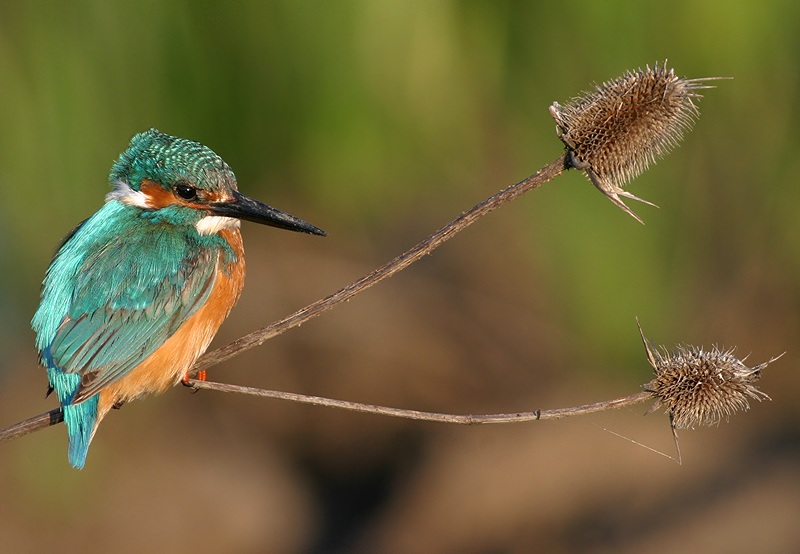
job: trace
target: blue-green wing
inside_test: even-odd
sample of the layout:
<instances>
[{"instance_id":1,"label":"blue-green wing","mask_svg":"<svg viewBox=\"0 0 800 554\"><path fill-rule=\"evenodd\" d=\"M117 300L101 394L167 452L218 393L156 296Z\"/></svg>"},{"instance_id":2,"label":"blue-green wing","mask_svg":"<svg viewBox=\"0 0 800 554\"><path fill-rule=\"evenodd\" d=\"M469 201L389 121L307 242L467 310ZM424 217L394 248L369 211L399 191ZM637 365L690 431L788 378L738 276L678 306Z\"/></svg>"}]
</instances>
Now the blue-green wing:
<instances>
[{"instance_id":1,"label":"blue-green wing","mask_svg":"<svg viewBox=\"0 0 800 554\"><path fill-rule=\"evenodd\" d=\"M33 322L38 335L37 342L46 365L61 372L81 374L81 384L71 402L81 402L126 374L156 350L205 302L214 284L218 249L200 248L190 237L170 228L150 225L146 231L119 224L113 233L92 218L65 243L52 263L45 281L42 302Z\"/></svg>"}]
</instances>

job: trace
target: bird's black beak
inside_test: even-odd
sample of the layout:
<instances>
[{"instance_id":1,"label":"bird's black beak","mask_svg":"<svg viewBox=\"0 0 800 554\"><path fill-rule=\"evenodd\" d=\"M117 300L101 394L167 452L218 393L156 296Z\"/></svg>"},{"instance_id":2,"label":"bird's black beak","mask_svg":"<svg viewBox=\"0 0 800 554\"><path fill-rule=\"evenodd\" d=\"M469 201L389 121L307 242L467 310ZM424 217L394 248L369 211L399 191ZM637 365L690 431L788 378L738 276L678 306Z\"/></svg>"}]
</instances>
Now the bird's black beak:
<instances>
[{"instance_id":1,"label":"bird's black beak","mask_svg":"<svg viewBox=\"0 0 800 554\"><path fill-rule=\"evenodd\" d=\"M236 218L288 230L324 236L326 232L307 222L280 210L246 196L233 190L234 200L227 202L217 202L209 205L209 209L214 215Z\"/></svg>"}]
</instances>

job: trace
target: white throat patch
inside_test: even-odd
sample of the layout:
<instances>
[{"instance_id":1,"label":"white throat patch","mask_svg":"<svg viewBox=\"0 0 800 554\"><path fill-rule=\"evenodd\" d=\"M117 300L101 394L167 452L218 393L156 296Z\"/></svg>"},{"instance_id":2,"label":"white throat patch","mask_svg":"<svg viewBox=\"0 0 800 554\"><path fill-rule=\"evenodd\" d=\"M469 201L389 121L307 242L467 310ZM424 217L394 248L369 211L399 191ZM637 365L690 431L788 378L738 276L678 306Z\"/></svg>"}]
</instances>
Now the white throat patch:
<instances>
[{"instance_id":1,"label":"white throat patch","mask_svg":"<svg viewBox=\"0 0 800 554\"><path fill-rule=\"evenodd\" d=\"M222 216L209 215L204 217L198 221L195 225L197 232L201 235L210 235L215 234L224 229L235 228L240 228L240 219Z\"/></svg>"}]
</instances>

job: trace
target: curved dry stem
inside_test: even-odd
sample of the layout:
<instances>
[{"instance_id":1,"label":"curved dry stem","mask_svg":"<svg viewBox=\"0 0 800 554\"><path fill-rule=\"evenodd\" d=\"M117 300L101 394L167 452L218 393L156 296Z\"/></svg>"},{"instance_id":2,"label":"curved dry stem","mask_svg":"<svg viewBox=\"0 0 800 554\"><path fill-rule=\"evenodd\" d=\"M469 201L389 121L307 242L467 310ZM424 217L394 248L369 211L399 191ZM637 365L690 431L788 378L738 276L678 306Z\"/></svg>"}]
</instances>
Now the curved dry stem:
<instances>
[{"instance_id":1,"label":"curved dry stem","mask_svg":"<svg viewBox=\"0 0 800 554\"><path fill-rule=\"evenodd\" d=\"M193 376L199 371L228 360L244 351L260 345L272 338L315 317L339 304L348 300L370 287L400 271L429 253L459 232L500 206L549 181L570 167L566 153L531 176L505 189L463 213L452 221L398 256L354 282L334 293L307 306L265 327L250 333L222 347L200 357L189 373Z\"/></svg>"},{"instance_id":2,"label":"curved dry stem","mask_svg":"<svg viewBox=\"0 0 800 554\"><path fill-rule=\"evenodd\" d=\"M574 407L498 414L453 414L421 411L381 406L300 394L221 383L195 380L188 380L187 385L193 388L279 399L302 403L406 419L468 425L482 424L515 423L544 420L550 420L583 415L635 405L653 399L654 395L646 390L623 397Z\"/></svg>"},{"instance_id":3,"label":"curved dry stem","mask_svg":"<svg viewBox=\"0 0 800 554\"><path fill-rule=\"evenodd\" d=\"M466 425L513 423L558 419L583 415L631 406L654 399L653 392L643 391L611 400L564 408L495 414L455 414L430 412L382 406L259 388L190 379L185 384L196 390L201 389L284 400L301 403L385 416L414 420ZM59 408L24 421L0 431L0 443L32 433L63 421L63 411Z\"/></svg>"},{"instance_id":4,"label":"curved dry stem","mask_svg":"<svg viewBox=\"0 0 800 554\"><path fill-rule=\"evenodd\" d=\"M7 441L38 431L63 421L63 412L61 408L57 408L45 413L35 416L4 429L0 430L0 444Z\"/></svg>"}]
</instances>

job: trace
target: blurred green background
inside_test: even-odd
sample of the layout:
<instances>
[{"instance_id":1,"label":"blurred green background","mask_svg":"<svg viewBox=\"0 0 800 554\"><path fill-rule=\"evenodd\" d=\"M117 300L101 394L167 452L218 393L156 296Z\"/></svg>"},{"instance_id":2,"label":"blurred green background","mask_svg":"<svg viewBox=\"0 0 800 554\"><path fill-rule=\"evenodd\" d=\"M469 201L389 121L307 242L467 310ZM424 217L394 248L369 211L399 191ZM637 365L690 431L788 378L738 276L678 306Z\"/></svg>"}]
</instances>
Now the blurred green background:
<instances>
[{"instance_id":1,"label":"blurred green background","mask_svg":"<svg viewBox=\"0 0 800 554\"><path fill-rule=\"evenodd\" d=\"M244 295L215 342L217 347L345 285L408 247L477 202L553 161L562 150L547 109L627 70L665 60L684 77L729 76L699 102L703 115L680 148L636 180L630 190L662 207L634 206L645 227L617 209L574 171L485 218L415 266L336 310L210 371L216 380L409 408L470 413L561 407L626 395L651 379L634 322L637 315L655 343L734 346L754 364L786 351L766 373L761 388L774 398L716 428L681 432L682 467L636 443L675 455L665 416L636 410L553 423L471 428L405 421L179 388L110 414L97 434L84 472L67 466L65 429L55 427L0 446L0 539L4 551L121 552L533 552L796 551L800 546L800 451L796 402L800 293L798 84L800 4L785 1L555 2L215 2L145 0L138 2L3 2L0 6L0 342L0 427L52 408L29 328L44 271L59 239L102 204L110 165L133 134L151 127L208 144L236 170L241 191L311 221L330 233L324 240L244 224L249 276Z\"/></svg>"}]
</instances>

